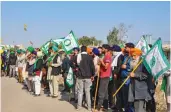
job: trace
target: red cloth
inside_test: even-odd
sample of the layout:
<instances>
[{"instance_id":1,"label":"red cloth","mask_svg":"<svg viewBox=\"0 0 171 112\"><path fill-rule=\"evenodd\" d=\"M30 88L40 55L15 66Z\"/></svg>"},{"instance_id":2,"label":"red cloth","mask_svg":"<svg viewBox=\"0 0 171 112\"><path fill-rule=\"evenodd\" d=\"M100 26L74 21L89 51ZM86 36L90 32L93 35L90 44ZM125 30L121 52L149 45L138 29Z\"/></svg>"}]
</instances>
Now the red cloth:
<instances>
[{"instance_id":1,"label":"red cloth","mask_svg":"<svg viewBox=\"0 0 171 112\"><path fill-rule=\"evenodd\" d=\"M36 76L40 76L40 72L42 71L37 71L35 72Z\"/></svg>"},{"instance_id":2,"label":"red cloth","mask_svg":"<svg viewBox=\"0 0 171 112\"><path fill-rule=\"evenodd\" d=\"M109 63L109 65L107 69L105 69L105 67L101 65L100 68L100 78L110 77L111 73L111 69L112 57L110 53L106 53L103 59L104 64L105 63Z\"/></svg>"}]
</instances>

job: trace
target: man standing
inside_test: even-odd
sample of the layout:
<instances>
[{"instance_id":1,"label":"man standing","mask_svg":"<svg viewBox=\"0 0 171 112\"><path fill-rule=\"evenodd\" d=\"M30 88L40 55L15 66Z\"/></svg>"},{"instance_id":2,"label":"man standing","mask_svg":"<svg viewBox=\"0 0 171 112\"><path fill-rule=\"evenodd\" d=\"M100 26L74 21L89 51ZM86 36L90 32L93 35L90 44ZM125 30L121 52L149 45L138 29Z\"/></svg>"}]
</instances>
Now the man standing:
<instances>
[{"instance_id":1,"label":"man standing","mask_svg":"<svg viewBox=\"0 0 171 112\"><path fill-rule=\"evenodd\" d=\"M120 71L122 63L122 59L121 59L123 55L122 54L121 48L117 45L113 45L112 50L113 51L112 62L111 66L112 68L112 79L109 83L108 89L109 91L109 104L110 108L114 108L115 104L114 103L113 95L114 93L118 88L120 84L120 79L119 74L120 76ZM116 107L118 110L120 106L121 106L119 102L120 102L120 93L118 93L116 97L117 104Z\"/></svg>"},{"instance_id":2,"label":"man standing","mask_svg":"<svg viewBox=\"0 0 171 112\"><path fill-rule=\"evenodd\" d=\"M30 51L29 48L28 50L31 54L28 55L28 61L27 59L28 63L27 67L28 71L28 77L27 84L28 90L31 94L32 93L34 92L33 83L33 76L34 64L36 60L36 58L37 52L36 52L33 50Z\"/></svg>"},{"instance_id":3,"label":"man standing","mask_svg":"<svg viewBox=\"0 0 171 112\"><path fill-rule=\"evenodd\" d=\"M100 53L98 49L99 48L93 48L92 51L93 60L95 68L95 75L93 83L91 90L92 95L91 93L92 97L91 95L92 101L93 103L93 100L94 102L93 97L95 97L95 93L97 84L97 79L99 75L99 68L100 70L99 61L99 57ZM97 105L97 101L98 101L96 96L96 103ZM99 83L99 82L98 81L98 83ZM98 95L97 94L97 96L98 96Z\"/></svg>"},{"instance_id":4,"label":"man standing","mask_svg":"<svg viewBox=\"0 0 171 112\"><path fill-rule=\"evenodd\" d=\"M42 71L43 61L42 57L43 55L41 51L38 51L37 54L37 58L33 66L34 66L34 68L33 72L35 76L33 77L34 87L35 91L34 89L35 93L35 96L40 96L41 88L41 83L40 83L42 75L42 73L41 69Z\"/></svg>"},{"instance_id":5,"label":"man standing","mask_svg":"<svg viewBox=\"0 0 171 112\"><path fill-rule=\"evenodd\" d=\"M9 64L8 62L10 69L10 73L9 77L14 77L15 75L15 69L16 65L15 67L16 64L17 56L16 56L14 51L12 50L10 53L9 60Z\"/></svg>"},{"instance_id":6,"label":"man standing","mask_svg":"<svg viewBox=\"0 0 171 112\"><path fill-rule=\"evenodd\" d=\"M64 56L62 62L62 72L64 79L64 87L65 87L63 91L61 92L69 92L70 90L70 89L67 85L66 81L69 70L70 67L69 62L69 58L65 52L63 55Z\"/></svg>"},{"instance_id":7,"label":"man standing","mask_svg":"<svg viewBox=\"0 0 171 112\"><path fill-rule=\"evenodd\" d=\"M88 106L88 111L91 111L91 105L90 90L90 86L92 85L92 81L94 78L95 73L95 69L92 57L88 55L86 51L87 51L87 47L86 46L82 46L81 48L81 52L82 53L78 54L77 58L78 72L77 70L78 74L77 82L78 84L78 99L77 110L79 110L82 106L83 94L85 90L87 104Z\"/></svg>"},{"instance_id":8,"label":"man standing","mask_svg":"<svg viewBox=\"0 0 171 112\"><path fill-rule=\"evenodd\" d=\"M21 49L20 49L18 50L17 51L18 55L17 60L18 71L18 75L19 83L22 83L23 81L23 73L22 75L23 71L23 67L25 63L25 58L26 58L24 53L23 53Z\"/></svg>"},{"instance_id":9,"label":"man standing","mask_svg":"<svg viewBox=\"0 0 171 112\"><path fill-rule=\"evenodd\" d=\"M148 89L147 80L150 74L147 71L144 65L141 63L135 71L134 74L132 71L130 74L131 78L131 82L129 86L128 102L134 102L134 111L137 112L146 112L146 109L144 105L145 105L145 101L147 101L151 100L151 96ZM131 54L132 58L130 62L130 69L132 70L136 67L139 62L141 58L139 57L142 55L142 51L139 49L135 48L131 50Z\"/></svg>"},{"instance_id":10,"label":"man standing","mask_svg":"<svg viewBox=\"0 0 171 112\"><path fill-rule=\"evenodd\" d=\"M74 84L73 88L74 98L71 98L71 101L75 101L76 104L78 101L78 88L77 90L78 86L77 81L77 75L76 70L77 66L76 68L77 64L77 56L80 50L78 47L74 47L76 48L73 48L73 54L70 58L70 65L73 70L74 76Z\"/></svg>"},{"instance_id":11,"label":"man standing","mask_svg":"<svg viewBox=\"0 0 171 112\"><path fill-rule=\"evenodd\" d=\"M58 97L58 86L59 86L58 84L60 75L59 75L61 72L61 65L62 63L60 57L57 52L58 50L59 49L55 46L53 46L52 49L51 55L52 57L49 62L50 62L49 65L51 68L51 72L50 76L48 76L49 83L50 89L50 97L51 95L53 99L54 98Z\"/></svg>"},{"instance_id":12,"label":"man standing","mask_svg":"<svg viewBox=\"0 0 171 112\"><path fill-rule=\"evenodd\" d=\"M110 46L106 44L104 44L103 46L102 44L103 50L103 52L105 55L103 59L100 59L100 81L98 95L98 106L97 108L99 112L100 110L103 105L103 103L106 104L104 103L108 103L108 88L109 80L111 73L111 65L112 59L110 50ZM109 107L104 107L105 110L109 109L107 108Z\"/></svg>"},{"instance_id":13,"label":"man standing","mask_svg":"<svg viewBox=\"0 0 171 112\"><path fill-rule=\"evenodd\" d=\"M121 82L123 83L124 81L127 77L131 71L130 66L131 57L130 54L131 49L135 48L134 47L134 44L132 43L126 43L125 46L124 53L124 57L123 62L121 68ZM130 79L128 79L128 80L121 89L121 95L122 93L121 99L122 99L121 103L122 102L124 107L123 110L128 111L128 110L132 110L132 107L131 109L128 103L128 93L130 81Z\"/></svg>"}]
</instances>

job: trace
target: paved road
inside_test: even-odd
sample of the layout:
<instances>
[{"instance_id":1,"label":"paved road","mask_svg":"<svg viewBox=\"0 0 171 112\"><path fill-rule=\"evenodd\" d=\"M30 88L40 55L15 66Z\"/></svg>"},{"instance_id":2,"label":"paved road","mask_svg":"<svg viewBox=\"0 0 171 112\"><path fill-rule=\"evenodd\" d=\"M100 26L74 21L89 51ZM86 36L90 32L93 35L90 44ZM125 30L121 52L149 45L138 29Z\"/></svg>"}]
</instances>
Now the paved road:
<instances>
[{"instance_id":1,"label":"paved road","mask_svg":"<svg viewBox=\"0 0 171 112\"><path fill-rule=\"evenodd\" d=\"M68 99L68 95L66 94L61 96L60 94L59 98L54 99L46 96L42 90L42 95L39 97L35 97L31 95L26 90L22 90L22 85L18 83L17 82L15 78L2 77L1 80L1 106L2 112L74 112L76 111L74 105L75 104L71 104L67 101L66 100ZM83 109L78 112L86 112L87 110L83 108ZM61 99L62 97L62 101Z\"/></svg>"}]
</instances>

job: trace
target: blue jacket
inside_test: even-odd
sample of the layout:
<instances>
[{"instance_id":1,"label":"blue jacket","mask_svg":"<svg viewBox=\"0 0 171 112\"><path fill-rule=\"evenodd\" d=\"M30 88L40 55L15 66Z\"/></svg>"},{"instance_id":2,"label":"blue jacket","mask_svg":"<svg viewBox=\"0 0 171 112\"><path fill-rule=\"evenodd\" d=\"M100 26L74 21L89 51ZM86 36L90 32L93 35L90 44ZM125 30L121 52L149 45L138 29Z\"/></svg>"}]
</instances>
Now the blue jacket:
<instances>
[{"instance_id":1,"label":"blue jacket","mask_svg":"<svg viewBox=\"0 0 171 112\"><path fill-rule=\"evenodd\" d=\"M130 64L131 58L127 55L125 55L124 58L124 60L122 64L126 64L126 69L122 69L121 72L121 78L123 82L127 77L131 71ZM128 85L130 83L130 79L124 84Z\"/></svg>"}]
</instances>

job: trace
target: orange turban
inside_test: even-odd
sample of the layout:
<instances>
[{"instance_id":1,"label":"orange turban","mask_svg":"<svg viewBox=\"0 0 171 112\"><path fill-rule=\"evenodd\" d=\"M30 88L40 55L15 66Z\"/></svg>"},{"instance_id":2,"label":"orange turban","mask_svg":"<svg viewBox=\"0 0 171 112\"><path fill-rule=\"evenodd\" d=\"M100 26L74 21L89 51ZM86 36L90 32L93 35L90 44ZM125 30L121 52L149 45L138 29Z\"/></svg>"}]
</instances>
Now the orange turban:
<instances>
[{"instance_id":1,"label":"orange turban","mask_svg":"<svg viewBox=\"0 0 171 112\"><path fill-rule=\"evenodd\" d=\"M92 53L92 49L87 47L87 53L90 54Z\"/></svg>"},{"instance_id":2,"label":"orange turban","mask_svg":"<svg viewBox=\"0 0 171 112\"><path fill-rule=\"evenodd\" d=\"M141 56L142 55L142 51L140 49L136 48L132 48L130 52L130 53L132 56L135 55Z\"/></svg>"},{"instance_id":3,"label":"orange turban","mask_svg":"<svg viewBox=\"0 0 171 112\"><path fill-rule=\"evenodd\" d=\"M125 48L121 48L121 51L124 52Z\"/></svg>"}]
</instances>

